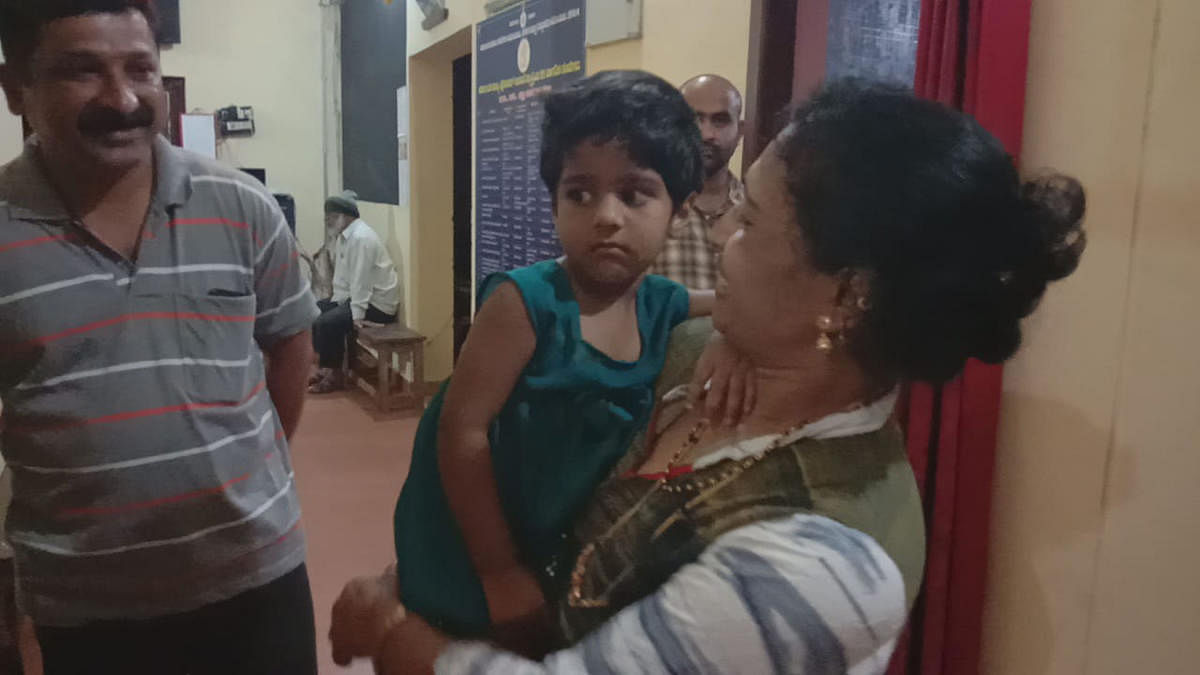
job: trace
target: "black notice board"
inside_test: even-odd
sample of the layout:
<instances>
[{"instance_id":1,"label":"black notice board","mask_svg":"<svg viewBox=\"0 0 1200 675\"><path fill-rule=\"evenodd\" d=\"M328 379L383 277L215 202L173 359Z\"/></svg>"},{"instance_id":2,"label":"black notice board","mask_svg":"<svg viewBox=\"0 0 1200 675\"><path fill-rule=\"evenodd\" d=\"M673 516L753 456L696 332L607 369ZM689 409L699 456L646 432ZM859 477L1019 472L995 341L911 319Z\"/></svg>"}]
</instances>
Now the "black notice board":
<instances>
[{"instance_id":1,"label":"black notice board","mask_svg":"<svg viewBox=\"0 0 1200 675\"><path fill-rule=\"evenodd\" d=\"M477 25L476 156L476 268L477 284L491 273L508 270L562 255L553 226L550 197L539 175L542 99L547 92L564 87L584 77L586 56L584 0L532 0L501 13Z\"/></svg>"},{"instance_id":2,"label":"black notice board","mask_svg":"<svg viewBox=\"0 0 1200 675\"><path fill-rule=\"evenodd\" d=\"M160 44L172 45L181 43L180 7L179 0L157 0L155 7L157 13L158 23L157 30L158 34L157 38Z\"/></svg>"},{"instance_id":3,"label":"black notice board","mask_svg":"<svg viewBox=\"0 0 1200 675\"><path fill-rule=\"evenodd\" d=\"M831 0L829 6L828 40L826 66L826 80L850 76L886 81L911 88L914 79L921 0Z\"/></svg>"},{"instance_id":4,"label":"black notice board","mask_svg":"<svg viewBox=\"0 0 1200 675\"><path fill-rule=\"evenodd\" d=\"M344 187L355 190L363 201L399 204L399 166L397 128L397 89L406 85L406 5L402 2L388 4L377 0L351 0L342 5L342 143Z\"/></svg>"}]
</instances>

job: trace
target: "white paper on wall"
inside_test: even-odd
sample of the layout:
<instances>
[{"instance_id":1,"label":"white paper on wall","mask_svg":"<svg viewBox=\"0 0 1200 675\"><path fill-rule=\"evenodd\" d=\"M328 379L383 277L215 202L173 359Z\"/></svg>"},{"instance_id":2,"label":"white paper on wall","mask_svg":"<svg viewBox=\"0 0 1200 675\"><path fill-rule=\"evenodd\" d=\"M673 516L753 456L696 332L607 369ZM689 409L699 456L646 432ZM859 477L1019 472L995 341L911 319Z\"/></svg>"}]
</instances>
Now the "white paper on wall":
<instances>
[{"instance_id":1,"label":"white paper on wall","mask_svg":"<svg viewBox=\"0 0 1200 675\"><path fill-rule=\"evenodd\" d=\"M397 88L397 122L398 144L398 205L403 206L409 205L410 197L410 163L409 130L410 123L409 110L409 94L407 86Z\"/></svg>"},{"instance_id":2,"label":"white paper on wall","mask_svg":"<svg viewBox=\"0 0 1200 675\"><path fill-rule=\"evenodd\" d=\"M216 130L214 117L210 114L183 114L181 118L182 145L186 149L216 160Z\"/></svg>"}]
</instances>

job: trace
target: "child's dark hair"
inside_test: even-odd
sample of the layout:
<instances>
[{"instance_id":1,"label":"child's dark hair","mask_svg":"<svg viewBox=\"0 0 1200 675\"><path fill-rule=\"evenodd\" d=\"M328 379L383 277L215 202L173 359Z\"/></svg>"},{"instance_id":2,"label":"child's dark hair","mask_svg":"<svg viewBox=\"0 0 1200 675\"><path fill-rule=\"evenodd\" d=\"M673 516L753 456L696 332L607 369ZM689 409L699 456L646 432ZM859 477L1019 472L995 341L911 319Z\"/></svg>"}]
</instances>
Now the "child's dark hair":
<instances>
[{"instance_id":1,"label":"child's dark hair","mask_svg":"<svg viewBox=\"0 0 1200 675\"><path fill-rule=\"evenodd\" d=\"M879 377L941 381L955 376L971 356L992 364L1013 356L1021 341L1020 320L1032 312L1050 282L1065 277L1075 270L1086 243L1081 223L1085 209L1084 188L1073 178L1055 173L1022 183L1012 160L999 141L968 115L917 97L904 88L845 79L826 86L798 108L775 146L788 167L788 179L801 237L810 262L826 274L858 269L871 279L870 296L859 325L849 336L852 350L867 370Z\"/></svg>"},{"instance_id":2,"label":"child's dark hair","mask_svg":"<svg viewBox=\"0 0 1200 675\"><path fill-rule=\"evenodd\" d=\"M624 145L635 163L660 174L676 208L702 187L703 173L700 136L693 111L676 88L661 78L642 71L626 70L601 72L582 80L565 90L551 94L546 98L540 168L543 181L554 198L566 155L581 143L587 141L601 143L617 140Z\"/></svg>"},{"instance_id":3,"label":"child's dark hair","mask_svg":"<svg viewBox=\"0 0 1200 675\"><path fill-rule=\"evenodd\" d=\"M157 15L153 0L0 0L0 41L7 66L15 69L23 77L29 77L29 61L38 44L43 27L55 20L95 13L109 13L120 14L134 9L144 15L154 31L157 26Z\"/></svg>"}]
</instances>

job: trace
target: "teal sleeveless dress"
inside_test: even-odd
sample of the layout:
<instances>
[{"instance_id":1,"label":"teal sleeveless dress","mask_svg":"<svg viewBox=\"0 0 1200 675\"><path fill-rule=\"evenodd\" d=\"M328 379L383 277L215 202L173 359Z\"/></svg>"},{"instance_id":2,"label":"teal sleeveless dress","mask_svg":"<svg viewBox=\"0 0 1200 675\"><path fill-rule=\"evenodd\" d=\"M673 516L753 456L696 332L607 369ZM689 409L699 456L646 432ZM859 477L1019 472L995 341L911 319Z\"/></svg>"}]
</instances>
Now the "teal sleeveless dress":
<instances>
[{"instance_id":1,"label":"teal sleeveless dress","mask_svg":"<svg viewBox=\"0 0 1200 675\"><path fill-rule=\"evenodd\" d=\"M512 282L521 293L536 335L536 349L489 433L496 481L503 509L524 563L544 579L550 577L570 526L592 493L625 454L636 432L645 427L654 404L653 386L663 366L671 330L688 317L688 290L673 281L650 274L638 288L637 307L642 353L635 363L613 360L584 341L580 332L579 309L564 268L552 260L487 278L481 293L481 304L501 283ZM458 637L482 637L490 627L486 598L445 495L437 461L437 428L445 393L445 384L424 412L415 437L410 472L399 497L394 516L399 596L405 607Z\"/></svg>"}]
</instances>

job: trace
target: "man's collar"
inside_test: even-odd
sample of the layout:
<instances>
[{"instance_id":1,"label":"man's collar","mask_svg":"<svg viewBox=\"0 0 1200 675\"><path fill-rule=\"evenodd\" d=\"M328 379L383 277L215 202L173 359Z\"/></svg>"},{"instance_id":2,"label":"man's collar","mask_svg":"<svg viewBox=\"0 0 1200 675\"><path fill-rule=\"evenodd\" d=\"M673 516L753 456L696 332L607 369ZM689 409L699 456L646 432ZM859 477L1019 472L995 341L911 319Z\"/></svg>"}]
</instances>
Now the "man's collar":
<instances>
[{"instance_id":1,"label":"man's collar","mask_svg":"<svg viewBox=\"0 0 1200 675\"><path fill-rule=\"evenodd\" d=\"M6 166L0 176L0 199L7 203L10 218L35 221L64 222L72 220L72 215L48 177L38 151L39 142L36 136L32 136L26 141L22 154ZM154 140L155 174L155 188L153 203L164 208L185 204L191 193L191 182L185 155L160 136Z\"/></svg>"},{"instance_id":2,"label":"man's collar","mask_svg":"<svg viewBox=\"0 0 1200 675\"><path fill-rule=\"evenodd\" d=\"M740 203L744 200L744 186L741 180L731 171L729 171L728 194L726 205L736 205ZM697 191L688 197L684 204L689 209L695 209L695 202L701 193Z\"/></svg>"},{"instance_id":3,"label":"man's collar","mask_svg":"<svg viewBox=\"0 0 1200 675\"><path fill-rule=\"evenodd\" d=\"M363 222L361 218L356 218L347 225L339 234L339 239L345 240L349 238L351 230L355 229L358 225L358 224Z\"/></svg>"},{"instance_id":4,"label":"man's collar","mask_svg":"<svg viewBox=\"0 0 1200 675\"><path fill-rule=\"evenodd\" d=\"M156 182L154 202L165 209L171 207L181 206L187 202L192 193L191 174L186 157L183 150L173 145L159 134L155 139L154 146Z\"/></svg>"},{"instance_id":5,"label":"man's collar","mask_svg":"<svg viewBox=\"0 0 1200 675\"><path fill-rule=\"evenodd\" d=\"M0 197L7 205L10 219L45 221L70 221L71 217L61 198L48 180L38 154L38 140L36 136L30 136L26 141L22 153L5 167L0 177Z\"/></svg>"}]
</instances>

